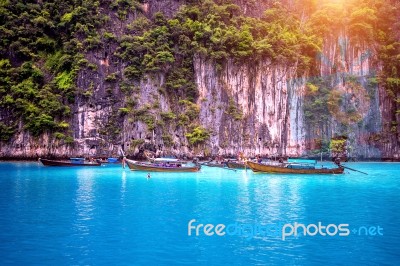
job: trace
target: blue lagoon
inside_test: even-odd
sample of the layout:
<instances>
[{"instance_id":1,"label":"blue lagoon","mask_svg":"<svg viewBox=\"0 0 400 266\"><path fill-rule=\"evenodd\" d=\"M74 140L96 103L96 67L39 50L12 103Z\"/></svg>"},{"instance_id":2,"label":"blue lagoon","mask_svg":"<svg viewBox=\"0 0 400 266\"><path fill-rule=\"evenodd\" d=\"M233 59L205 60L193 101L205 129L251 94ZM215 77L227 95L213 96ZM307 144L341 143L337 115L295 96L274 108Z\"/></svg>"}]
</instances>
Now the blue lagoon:
<instances>
[{"instance_id":1,"label":"blue lagoon","mask_svg":"<svg viewBox=\"0 0 400 266\"><path fill-rule=\"evenodd\" d=\"M324 263L330 265L347 264L375 265L379 264L396 265L400 259L400 230L397 224L400 220L400 163L352 163L347 165L365 172L370 175L347 171L342 175L294 175L254 173L249 170L232 171L224 169L203 167L199 173L152 173L149 180L146 172L134 172L117 165L110 165L94 168L50 168L34 162L2 162L0 168L0 264L29 265L204 265L316 265Z\"/></svg>"}]
</instances>

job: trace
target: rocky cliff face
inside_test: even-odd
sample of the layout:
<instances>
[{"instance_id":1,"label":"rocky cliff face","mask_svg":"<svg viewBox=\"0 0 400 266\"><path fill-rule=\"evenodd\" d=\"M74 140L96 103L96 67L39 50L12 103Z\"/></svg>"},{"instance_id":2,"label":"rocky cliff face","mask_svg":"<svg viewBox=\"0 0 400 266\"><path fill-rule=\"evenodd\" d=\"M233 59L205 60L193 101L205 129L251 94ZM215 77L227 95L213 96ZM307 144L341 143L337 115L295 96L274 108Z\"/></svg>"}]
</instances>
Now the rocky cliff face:
<instances>
[{"instance_id":1,"label":"rocky cliff face","mask_svg":"<svg viewBox=\"0 0 400 266\"><path fill-rule=\"evenodd\" d=\"M392 107L384 88L378 87L375 80L379 67L373 47L354 42L344 33L325 40L321 56L315 61L319 66L319 74L298 77L296 67L274 64L267 60L241 63L229 60L220 67L203 56L196 56L194 60L195 80L199 94L196 102L200 112L199 123L211 132L210 140L201 151L191 149L185 136L187 132L181 127L170 124L161 126L161 113L173 111L178 115L180 110L162 89L165 84L165 77L163 73L145 76L139 83L128 84L136 89L126 94L121 91L122 84L106 78L113 74L122 79L125 65L112 56L116 49L112 44L94 53L86 55L86 59L97 67L92 72L86 69L78 74L77 86L82 93L76 100L71 121L75 143L71 145L55 140L46 134L38 138L33 138L20 126L19 133L10 143L1 143L0 157L25 158L34 158L38 156L52 156L59 157L101 155L117 155L121 148L130 155L135 155L144 147L169 153L192 155L205 154L236 154L241 151L248 155L259 154L301 156L311 149L316 149L315 140L345 135L350 156L361 158L399 157L398 140L388 135L386 123L391 119L388 115ZM330 88L329 118L319 123L310 122L305 114L307 86L317 79L328 81L322 85ZM143 10L149 17L160 10L170 17L184 1L148 1L143 4ZM135 110L143 110L149 106L156 107L150 113L154 127L129 115L125 115L120 111L130 100L135 102ZM110 24L117 37L123 34L127 25L136 18L134 13L123 23ZM254 1L237 1L247 15L260 16L260 12L255 12ZM170 136L173 144L166 148L165 135ZM266 7L272 3L263 0L262 5Z\"/></svg>"},{"instance_id":2,"label":"rocky cliff face","mask_svg":"<svg viewBox=\"0 0 400 266\"><path fill-rule=\"evenodd\" d=\"M198 102L201 111L200 118L204 125L212 130L211 144L213 153L230 154L241 152L254 155L255 153L270 154L289 154L293 156L299 156L304 149L304 123L302 115L301 98L304 85L301 79L295 79L296 68L272 64L268 61L247 63L239 65L232 61L228 61L226 65L219 71L215 70L215 65L202 58L196 58L195 64L196 79L200 96Z\"/></svg>"},{"instance_id":3,"label":"rocky cliff face","mask_svg":"<svg viewBox=\"0 0 400 266\"><path fill-rule=\"evenodd\" d=\"M339 106L329 108L330 118L323 125L324 130L319 130L312 124L309 131L306 136L311 140L317 137L321 137L325 139L329 139L336 136L346 136L347 140L348 156L359 158L382 158L382 153L371 140L371 136L383 131L380 97L383 92L382 88L378 87L376 80L379 69L379 65L376 60L376 54L372 45L360 44L353 40L346 34L342 32L337 36L325 40L320 58L320 67L319 78L327 80L331 91L328 97ZM334 94L340 95L340 100L335 100Z\"/></svg>"},{"instance_id":4,"label":"rocky cliff face","mask_svg":"<svg viewBox=\"0 0 400 266\"><path fill-rule=\"evenodd\" d=\"M388 98L388 94L383 86L379 86L377 81L381 68L380 62L377 60L376 51L373 44L365 44L353 39L345 32L341 32L337 37L325 40L320 62L320 76L322 79L331 80L332 92L337 92L344 97L339 108L330 110L331 114L331 118L324 126L328 129L324 132L328 138L332 137L342 135L347 137L347 145L348 155L357 158L399 158L398 142L393 134L389 134L390 129L389 122L392 119L387 116L393 108ZM315 128L306 134L311 140L314 136ZM358 116L354 116L355 112Z\"/></svg>"},{"instance_id":5,"label":"rocky cliff face","mask_svg":"<svg viewBox=\"0 0 400 266\"><path fill-rule=\"evenodd\" d=\"M240 66L230 61L218 72L212 63L200 58L195 59L196 79L200 94L198 103L201 107L201 119L203 124L214 132L210 142L214 153L233 154L239 151L249 154L259 153L266 154L281 154L291 156L305 156L310 149L316 149L315 141L319 139L328 140L337 136L346 136L348 156L359 158L375 158L388 157L396 150L389 141L382 146L373 139L378 135L384 134L383 118L386 108L383 101L387 97L383 88L379 88L374 81L379 70L372 47L354 44L345 34L325 41L322 52L317 60L320 66L319 76L297 77L295 68L273 65L268 62L253 62ZM307 83L315 81L315 79L324 79L328 81L328 87L331 95L339 95L340 99L332 99L337 106L329 108L329 118L321 123L308 122L304 115L304 95ZM229 112L232 104L241 115L239 119L235 119L235 112Z\"/></svg>"}]
</instances>

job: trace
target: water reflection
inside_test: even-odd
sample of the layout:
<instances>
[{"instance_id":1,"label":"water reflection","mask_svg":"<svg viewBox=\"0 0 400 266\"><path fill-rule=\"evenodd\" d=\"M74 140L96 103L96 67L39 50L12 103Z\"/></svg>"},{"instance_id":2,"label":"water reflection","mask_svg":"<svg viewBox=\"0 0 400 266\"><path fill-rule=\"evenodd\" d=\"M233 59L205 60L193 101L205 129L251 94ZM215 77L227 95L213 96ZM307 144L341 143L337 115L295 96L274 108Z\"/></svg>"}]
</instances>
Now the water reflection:
<instances>
[{"instance_id":1,"label":"water reflection","mask_svg":"<svg viewBox=\"0 0 400 266\"><path fill-rule=\"evenodd\" d=\"M94 207L94 185L94 172L90 169L80 169L77 173L77 183L78 187L76 193L75 206L76 212L76 216L75 227L79 235L88 235L90 231L89 225L89 221L93 219Z\"/></svg>"},{"instance_id":2,"label":"water reflection","mask_svg":"<svg viewBox=\"0 0 400 266\"><path fill-rule=\"evenodd\" d=\"M297 221L301 220L305 218L304 200L301 195L305 193L302 193L302 191L303 185L302 187L303 181L299 178L295 178L297 179L292 179L288 184L288 195L287 202L288 206L287 215L288 219L292 220Z\"/></svg>"},{"instance_id":3,"label":"water reflection","mask_svg":"<svg viewBox=\"0 0 400 266\"><path fill-rule=\"evenodd\" d=\"M120 205L121 207L125 207L126 206L125 202L126 198L126 191L127 179L127 175L125 171L122 171L121 178L120 198Z\"/></svg>"},{"instance_id":4,"label":"water reflection","mask_svg":"<svg viewBox=\"0 0 400 266\"><path fill-rule=\"evenodd\" d=\"M304 203L301 194L301 186L302 182L300 179L283 176L269 175L254 175L255 181L253 194L254 198L253 202L255 206L255 213L258 220L265 222L283 222L286 220L294 220L304 218Z\"/></svg>"},{"instance_id":5,"label":"water reflection","mask_svg":"<svg viewBox=\"0 0 400 266\"><path fill-rule=\"evenodd\" d=\"M249 174L247 173L252 171L248 169L244 171L242 171L241 177L242 175L242 179L244 183L248 184L249 180Z\"/></svg>"},{"instance_id":6,"label":"water reflection","mask_svg":"<svg viewBox=\"0 0 400 266\"><path fill-rule=\"evenodd\" d=\"M269 177L261 180L264 182L260 182L260 186L256 189L255 194L257 202L258 210L259 215L262 220L272 221L276 222L282 220L282 208L284 205L285 197L286 197L283 184L279 178L273 177L271 178Z\"/></svg>"},{"instance_id":7,"label":"water reflection","mask_svg":"<svg viewBox=\"0 0 400 266\"><path fill-rule=\"evenodd\" d=\"M121 187L121 199L124 198L126 190L126 180L127 176L125 171L122 171L122 175L121 180L122 180Z\"/></svg>"},{"instance_id":8,"label":"water reflection","mask_svg":"<svg viewBox=\"0 0 400 266\"><path fill-rule=\"evenodd\" d=\"M253 211L252 210L251 200L250 197L251 197L249 189L249 185L250 185L248 181L247 172L245 171L241 171L242 173L241 175L242 177L239 183L238 192L238 198L236 210L236 217L238 217L238 220L234 222L241 222L245 223L252 222L251 219Z\"/></svg>"}]
</instances>

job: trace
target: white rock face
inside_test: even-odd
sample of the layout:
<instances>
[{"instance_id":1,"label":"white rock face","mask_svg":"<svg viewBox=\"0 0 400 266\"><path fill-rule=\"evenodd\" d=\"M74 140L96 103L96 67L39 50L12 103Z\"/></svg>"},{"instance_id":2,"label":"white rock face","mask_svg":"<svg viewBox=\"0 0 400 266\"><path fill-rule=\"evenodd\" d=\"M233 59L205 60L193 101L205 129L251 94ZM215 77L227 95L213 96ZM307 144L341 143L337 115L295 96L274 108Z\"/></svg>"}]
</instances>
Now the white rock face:
<instances>
[{"instance_id":1,"label":"white rock face","mask_svg":"<svg viewBox=\"0 0 400 266\"><path fill-rule=\"evenodd\" d=\"M200 95L198 103L201 107L200 120L205 127L214 131L211 140L214 152L219 152L223 154L236 154L241 151L249 155L260 154L281 154L293 156L300 156L304 149L305 134L301 104L302 95L304 90L304 79L295 79L295 69L277 65L273 65L269 62L256 62L239 65L230 60L218 73L213 63L202 58L198 57L195 62L196 81Z\"/></svg>"}]
</instances>

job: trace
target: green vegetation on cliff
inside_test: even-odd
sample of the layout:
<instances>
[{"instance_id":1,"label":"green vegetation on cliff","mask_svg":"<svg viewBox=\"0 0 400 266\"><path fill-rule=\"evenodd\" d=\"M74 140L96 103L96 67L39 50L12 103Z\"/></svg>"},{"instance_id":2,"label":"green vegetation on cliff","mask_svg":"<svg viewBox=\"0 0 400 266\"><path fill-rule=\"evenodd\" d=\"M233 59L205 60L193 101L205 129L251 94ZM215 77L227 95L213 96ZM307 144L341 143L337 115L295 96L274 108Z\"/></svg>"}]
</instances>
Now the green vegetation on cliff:
<instances>
[{"instance_id":1,"label":"green vegetation on cliff","mask_svg":"<svg viewBox=\"0 0 400 266\"><path fill-rule=\"evenodd\" d=\"M116 91L125 96L124 102L113 112L109 121L100 132L111 139L120 133L117 129L123 117L145 123L149 131L175 126L182 127L190 143L194 145L206 141L211 133L200 126L198 106L194 102L199 98L194 75L194 59L199 57L213 61L219 71L229 58L238 64L263 61L295 68L298 74L319 75L316 56L320 51L323 41L344 31L356 43L374 48L382 65L377 81L386 88L392 99L393 109L390 125L399 125L400 99L400 86L399 3L395 1L373 0L328 1L324 5L312 0L296 0L296 9L276 1L258 18L245 16L243 9L232 0L210 0L188 1L170 18L161 13L150 14L144 1L133 0L63 1L31 1L2 0L0 7L0 141L9 141L17 130L27 130L34 136L39 136L45 132L51 132L55 138L71 143L73 114L78 97L88 101L93 96L94 84L81 89L78 84L78 75L84 71L96 73L104 82L110 99ZM327 118L340 99L333 97L327 80L317 78L308 82L304 116L309 123L319 123ZM171 112L162 112L156 102L150 107L138 106L137 99L143 79L157 77L163 75L163 85L156 89L168 97L172 108ZM121 65L122 73L101 73L90 58L95 52L108 54L112 63ZM237 121L242 120L242 114L230 101L227 113ZM168 145L172 145L172 137L163 132L163 138ZM341 66L336 62L332 62L339 72Z\"/></svg>"},{"instance_id":2,"label":"green vegetation on cliff","mask_svg":"<svg viewBox=\"0 0 400 266\"><path fill-rule=\"evenodd\" d=\"M36 136L48 131L59 132L58 138L64 138L65 135L60 132L70 134L68 125L62 120L70 118L71 110L76 94L76 77L81 67L85 62L84 55L86 51L83 44L89 37L96 34L96 28L100 27L101 21L98 8L99 1L24 1L6 0L0 2L0 56L4 59L0 60L0 109L2 116L3 126L0 133L4 141L12 136L10 129L16 130L19 118L23 121L24 128Z\"/></svg>"},{"instance_id":3,"label":"green vegetation on cliff","mask_svg":"<svg viewBox=\"0 0 400 266\"><path fill-rule=\"evenodd\" d=\"M362 122L362 118L369 110L363 110L363 106L373 98L379 85L386 89L392 103L391 112L390 121L385 122L382 129L381 135L400 134L400 128L391 126L399 124L400 100L400 52L399 37L400 25L397 18L400 14L400 5L397 1L353 0L351 1L330 1L318 7L310 16L309 22L313 32L321 37L327 42L331 39L337 40L340 35L335 52L341 54L336 61L330 62L326 55L322 55L321 62L323 67L328 66L333 72L325 76L317 71L314 77L307 82L304 107L306 124L316 127L320 137L324 134L320 131L328 131L330 118L334 117L341 125L338 134L349 134L348 129L349 125ZM369 81L367 85L362 83L362 77L356 78L351 75L349 68L361 65L368 59L374 66L377 73L368 73L373 76L365 76ZM359 51L363 52L356 62L349 66L344 61L347 53L355 53ZM346 51L347 42L352 42L353 51ZM347 93L341 93L336 87L345 86ZM340 82L337 75L341 75Z\"/></svg>"}]
</instances>

